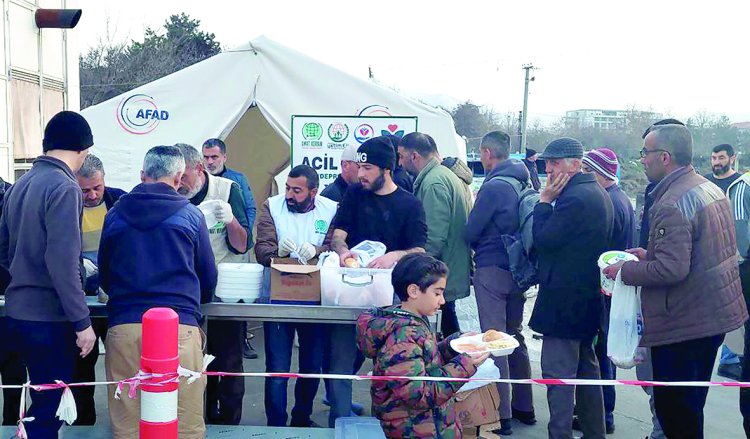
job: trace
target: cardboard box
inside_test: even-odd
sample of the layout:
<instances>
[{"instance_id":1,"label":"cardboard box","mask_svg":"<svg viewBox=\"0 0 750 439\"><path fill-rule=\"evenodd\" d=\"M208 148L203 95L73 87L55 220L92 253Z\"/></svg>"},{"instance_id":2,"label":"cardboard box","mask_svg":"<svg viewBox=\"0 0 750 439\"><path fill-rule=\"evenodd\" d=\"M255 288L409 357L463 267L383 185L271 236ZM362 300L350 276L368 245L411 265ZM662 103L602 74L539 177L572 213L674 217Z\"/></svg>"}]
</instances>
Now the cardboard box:
<instances>
[{"instance_id":1,"label":"cardboard box","mask_svg":"<svg viewBox=\"0 0 750 439\"><path fill-rule=\"evenodd\" d=\"M272 303L283 303L320 304L321 296L321 284L319 267L317 267L317 259L310 260L307 265L302 265L297 260L289 258L274 258L271 264L270 299Z\"/></svg>"},{"instance_id":2,"label":"cardboard box","mask_svg":"<svg viewBox=\"0 0 750 439\"><path fill-rule=\"evenodd\" d=\"M477 427L468 427L463 430L463 439L503 439L504 437L492 432L501 428L500 422L494 422L496 423L487 424Z\"/></svg>"},{"instance_id":3,"label":"cardboard box","mask_svg":"<svg viewBox=\"0 0 750 439\"><path fill-rule=\"evenodd\" d=\"M455 397L455 410L463 428L480 426L493 423L499 421L499 408L500 398L495 384L489 384L484 386L470 391L457 393Z\"/></svg>"}]
</instances>

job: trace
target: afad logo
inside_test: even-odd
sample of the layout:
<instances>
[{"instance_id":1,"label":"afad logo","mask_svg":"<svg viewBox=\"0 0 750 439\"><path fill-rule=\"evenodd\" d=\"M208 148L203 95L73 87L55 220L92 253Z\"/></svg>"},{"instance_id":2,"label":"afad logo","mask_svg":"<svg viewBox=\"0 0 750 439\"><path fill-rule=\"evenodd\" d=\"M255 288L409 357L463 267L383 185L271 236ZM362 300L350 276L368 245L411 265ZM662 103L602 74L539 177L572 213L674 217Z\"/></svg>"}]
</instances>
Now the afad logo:
<instances>
[{"instance_id":1,"label":"afad logo","mask_svg":"<svg viewBox=\"0 0 750 439\"><path fill-rule=\"evenodd\" d=\"M389 108L382 105L374 104L365 107L358 112L357 116L392 116Z\"/></svg>"},{"instance_id":2,"label":"afad logo","mask_svg":"<svg viewBox=\"0 0 750 439\"><path fill-rule=\"evenodd\" d=\"M165 110L161 110L154 101L153 97L142 94L135 94L124 98L117 107L116 112L117 121L124 130L132 134L141 135L147 134L151 132L163 121L169 119L169 112Z\"/></svg>"},{"instance_id":3,"label":"afad logo","mask_svg":"<svg viewBox=\"0 0 750 439\"><path fill-rule=\"evenodd\" d=\"M357 142L361 144L370 139L374 136L374 129L368 124L361 124L356 128L354 132L354 136Z\"/></svg>"}]
</instances>

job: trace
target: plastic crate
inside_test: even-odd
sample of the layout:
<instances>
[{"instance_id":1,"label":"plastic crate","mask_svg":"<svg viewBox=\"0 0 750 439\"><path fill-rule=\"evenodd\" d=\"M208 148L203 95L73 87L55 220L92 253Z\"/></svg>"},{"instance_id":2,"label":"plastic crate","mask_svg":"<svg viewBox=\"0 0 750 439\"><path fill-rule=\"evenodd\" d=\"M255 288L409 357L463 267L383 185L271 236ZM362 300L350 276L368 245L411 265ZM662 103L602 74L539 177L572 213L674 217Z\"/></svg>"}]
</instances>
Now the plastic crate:
<instances>
[{"instance_id":1,"label":"plastic crate","mask_svg":"<svg viewBox=\"0 0 750 439\"><path fill-rule=\"evenodd\" d=\"M335 420L335 439L386 439L385 435L381 427L378 419L370 417L342 417Z\"/></svg>"}]
</instances>

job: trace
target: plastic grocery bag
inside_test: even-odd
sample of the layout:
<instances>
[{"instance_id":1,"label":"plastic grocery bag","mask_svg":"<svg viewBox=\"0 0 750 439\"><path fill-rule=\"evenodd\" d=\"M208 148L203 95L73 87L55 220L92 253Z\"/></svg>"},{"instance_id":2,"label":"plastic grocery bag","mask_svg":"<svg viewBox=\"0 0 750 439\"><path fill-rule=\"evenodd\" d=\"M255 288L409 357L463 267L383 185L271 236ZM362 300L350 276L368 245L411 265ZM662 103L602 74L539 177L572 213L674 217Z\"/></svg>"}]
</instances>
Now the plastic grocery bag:
<instances>
[{"instance_id":1,"label":"plastic grocery bag","mask_svg":"<svg viewBox=\"0 0 750 439\"><path fill-rule=\"evenodd\" d=\"M478 367L475 373L471 378L480 379L500 379L500 372L494 362L493 358L490 357ZM459 390L459 392L464 392L476 389L492 383L487 381L470 381L463 385Z\"/></svg>"},{"instance_id":2,"label":"plastic grocery bag","mask_svg":"<svg viewBox=\"0 0 750 439\"><path fill-rule=\"evenodd\" d=\"M629 286L624 284L621 279L621 270L617 276L613 290L610 314L607 348L608 356L617 367L625 369L631 368L642 361L641 357L638 353L638 348L643 330L643 322L640 297L640 287Z\"/></svg>"}]
</instances>

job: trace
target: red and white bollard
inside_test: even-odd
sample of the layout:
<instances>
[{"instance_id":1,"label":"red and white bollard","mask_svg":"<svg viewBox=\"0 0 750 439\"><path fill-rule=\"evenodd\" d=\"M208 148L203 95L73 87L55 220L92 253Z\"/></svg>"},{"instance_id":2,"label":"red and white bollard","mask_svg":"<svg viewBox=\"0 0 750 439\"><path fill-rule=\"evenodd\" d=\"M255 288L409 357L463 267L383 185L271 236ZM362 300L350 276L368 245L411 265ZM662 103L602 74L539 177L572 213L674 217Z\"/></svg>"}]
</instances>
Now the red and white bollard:
<instances>
[{"instance_id":1,"label":"red and white bollard","mask_svg":"<svg viewBox=\"0 0 750 439\"><path fill-rule=\"evenodd\" d=\"M147 373L172 373L177 371L179 364L178 342L179 326L179 317L174 310L167 308L152 308L142 315L142 341L141 370ZM163 385L149 385L147 381L141 384L141 404L140 439L178 439L178 421L177 417L178 399L178 382L170 383Z\"/></svg>"}]
</instances>

